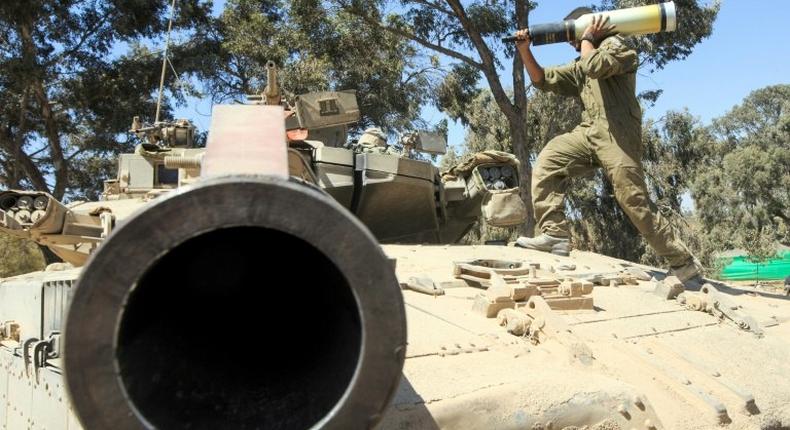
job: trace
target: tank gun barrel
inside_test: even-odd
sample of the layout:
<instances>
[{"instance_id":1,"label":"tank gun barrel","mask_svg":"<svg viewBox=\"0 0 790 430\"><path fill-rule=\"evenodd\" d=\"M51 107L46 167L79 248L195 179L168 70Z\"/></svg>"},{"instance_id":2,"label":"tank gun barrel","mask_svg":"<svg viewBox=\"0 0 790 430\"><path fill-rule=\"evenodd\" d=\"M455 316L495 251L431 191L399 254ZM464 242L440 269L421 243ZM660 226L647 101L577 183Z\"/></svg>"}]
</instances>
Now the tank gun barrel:
<instances>
[{"instance_id":1,"label":"tank gun barrel","mask_svg":"<svg viewBox=\"0 0 790 430\"><path fill-rule=\"evenodd\" d=\"M268 61L266 65L267 73L267 84L264 91L267 105L279 105L281 102L281 96L278 82L277 69L276 64L272 61Z\"/></svg>"},{"instance_id":2,"label":"tank gun barrel","mask_svg":"<svg viewBox=\"0 0 790 430\"><path fill-rule=\"evenodd\" d=\"M204 179L178 192L159 198L117 227L90 259L78 281L67 317L64 342L65 378L72 402L84 428L267 428L290 429L325 428L370 428L382 415L399 383L405 352L405 314L400 289L391 264L367 229L321 189L288 179L282 107L256 105L215 106L206 155L201 166ZM255 163L258 155L276 166ZM264 155L246 147L267 148Z\"/></svg>"}]
</instances>

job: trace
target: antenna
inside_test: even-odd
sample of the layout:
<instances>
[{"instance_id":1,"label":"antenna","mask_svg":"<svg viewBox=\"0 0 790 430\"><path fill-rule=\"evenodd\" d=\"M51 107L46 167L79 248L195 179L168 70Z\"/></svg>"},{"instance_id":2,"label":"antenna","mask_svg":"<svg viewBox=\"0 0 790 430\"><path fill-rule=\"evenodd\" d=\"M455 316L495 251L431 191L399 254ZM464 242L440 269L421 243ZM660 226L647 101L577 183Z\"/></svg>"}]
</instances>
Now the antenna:
<instances>
[{"instance_id":1,"label":"antenna","mask_svg":"<svg viewBox=\"0 0 790 430\"><path fill-rule=\"evenodd\" d=\"M166 73L166 67L168 60L168 50L172 26L174 15L174 9L176 0L172 0L170 11L170 15L167 34L166 39L163 55L163 62L158 95L155 118L155 123L159 122L160 113L164 82Z\"/></svg>"}]
</instances>

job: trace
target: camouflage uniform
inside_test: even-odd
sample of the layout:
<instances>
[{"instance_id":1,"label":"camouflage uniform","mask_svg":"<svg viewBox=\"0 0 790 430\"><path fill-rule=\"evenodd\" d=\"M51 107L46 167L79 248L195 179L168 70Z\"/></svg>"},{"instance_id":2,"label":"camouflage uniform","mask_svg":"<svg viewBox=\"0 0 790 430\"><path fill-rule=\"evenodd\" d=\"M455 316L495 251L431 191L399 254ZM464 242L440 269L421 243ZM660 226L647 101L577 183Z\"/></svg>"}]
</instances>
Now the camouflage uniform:
<instances>
[{"instance_id":1,"label":"camouflage uniform","mask_svg":"<svg viewBox=\"0 0 790 430\"><path fill-rule=\"evenodd\" d=\"M620 35L606 38L591 55L563 66L546 68L544 81L533 83L537 88L569 96L580 96L583 104L582 123L569 133L557 136L549 142L539 155L533 171L532 186L533 205L538 228L544 233L557 237L568 237L568 227L564 212L564 199L568 178L584 175L601 166L614 188L616 197L621 207L651 246L674 267L688 262L692 257L685 245L677 239L669 223L649 198L641 164L642 149L641 136L641 110L635 95L636 72L638 65L637 53L625 46Z\"/></svg>"}]
</instances>

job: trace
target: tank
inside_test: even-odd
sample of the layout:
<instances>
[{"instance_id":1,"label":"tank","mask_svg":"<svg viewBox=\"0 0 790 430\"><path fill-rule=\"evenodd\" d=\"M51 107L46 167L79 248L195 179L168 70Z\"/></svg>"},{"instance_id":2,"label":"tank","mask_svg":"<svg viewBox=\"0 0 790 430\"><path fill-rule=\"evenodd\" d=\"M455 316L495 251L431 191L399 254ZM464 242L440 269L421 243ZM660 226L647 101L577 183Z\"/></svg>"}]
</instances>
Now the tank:
<instances>
[{"instance_id":1,"label":"tank","mask_svg":"<svg viewBox=\"0 0 790 430\"><path fill-rule=\"evenodd\" d=\"M460 245L456 243L477 219L504 226L520 223L525 215L518 196L518 162L510 153L477 153L442 172L425 155L440 153L445 145L439 135L418 131L405 133L390 145L388 136L373 128L349 140L349 126L360 118L353 92L310 93L283 99L271 64L268 88L245 105L215 106L205 149L193 147L194 128L185 120L148 125L134 119L132 129L143 141L133 153L119 156L117 179L106 181L102 201L63 203L44 193L11 190L0 193L0 229L49 247L64 260L41 271L0 280L0 427L7 429L217 429L379 428L384 429L571 429L790 428L790 364L790 304L787 297L768 290L730 286L711 280L693 292L660 269L575 250L568 258L502 245Z\"/></svg>"}]
</instances>

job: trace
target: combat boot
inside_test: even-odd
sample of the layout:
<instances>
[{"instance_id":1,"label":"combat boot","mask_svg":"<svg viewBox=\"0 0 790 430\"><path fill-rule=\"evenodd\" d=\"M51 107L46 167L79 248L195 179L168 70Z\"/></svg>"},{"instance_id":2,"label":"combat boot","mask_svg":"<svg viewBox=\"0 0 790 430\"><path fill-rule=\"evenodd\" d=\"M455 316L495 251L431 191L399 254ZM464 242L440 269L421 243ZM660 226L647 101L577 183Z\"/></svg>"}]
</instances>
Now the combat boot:
<instances>
[{"instance_id":1,"label":"combat boot","mask_svg":"<svg viewBox=\"0 0 790 430\"><path fill-rule=\"evenodd\" d=\"M703 284L703 280L701 276L701 271L702 267L700 262L695 258L693 258L685 264L680 266L671 267L667 276L675 276L683 283L686 288L693 288Z\"/></svg>"},{"instance_id":2,"label":"combat boot","mask_svg":"<svg viewBox=\"0 0 790 430\"><path fill-rule=\"evenodd\" d=\"M516 246L522 247L528 249L536 250L546 252L551 252L552 254L564 256L569 256L570 247L569 238L555 237L544 233L534 238L520 237L516 240Z\"/></svg>"}]
</instances>

